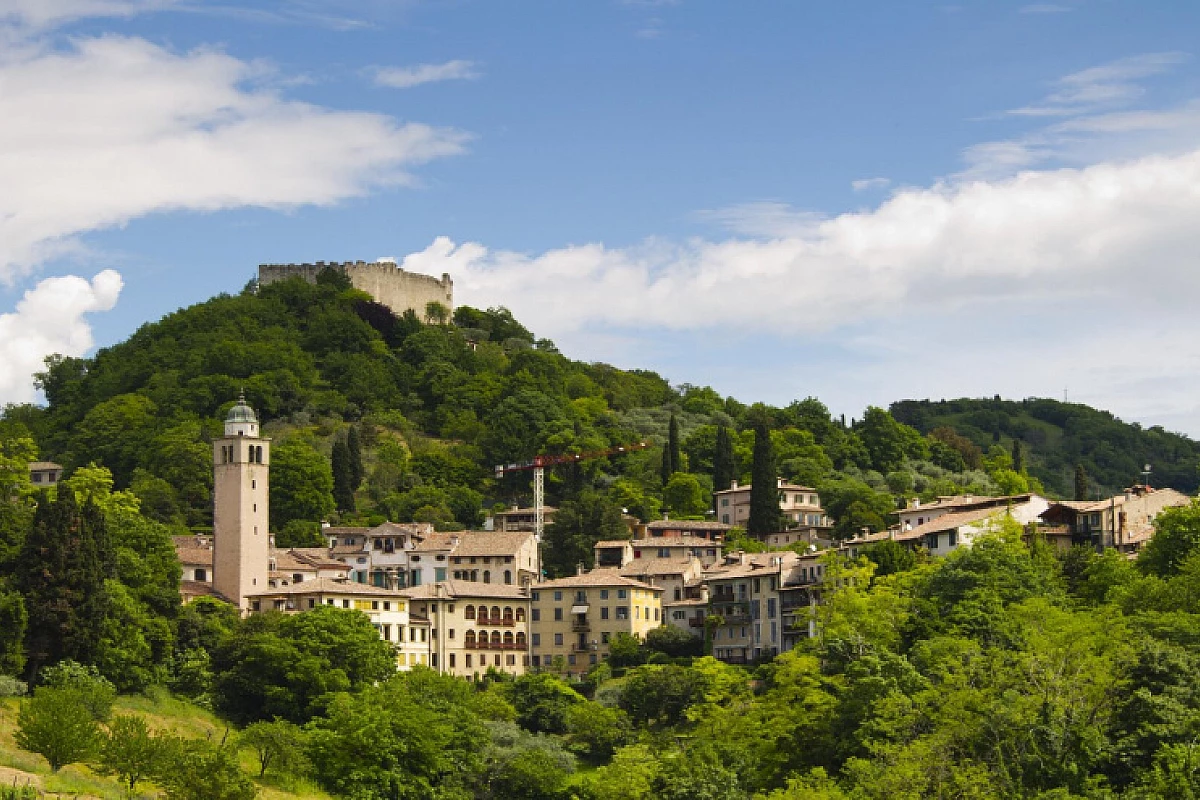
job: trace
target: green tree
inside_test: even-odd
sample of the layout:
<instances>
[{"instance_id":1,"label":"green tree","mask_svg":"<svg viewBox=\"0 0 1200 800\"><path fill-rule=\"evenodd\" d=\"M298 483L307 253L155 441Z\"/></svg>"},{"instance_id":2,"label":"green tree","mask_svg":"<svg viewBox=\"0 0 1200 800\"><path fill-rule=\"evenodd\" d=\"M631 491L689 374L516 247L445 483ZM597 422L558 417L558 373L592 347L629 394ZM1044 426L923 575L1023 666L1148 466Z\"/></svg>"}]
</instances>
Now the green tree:
<instances>
[{"instance_id":1,"label":"green tree","mask_svg":"<svg viewBox=\"0 0 1200 800\"><path fill-rule=\"evenodd\" d=\"M281 529L293 520L321 521L334 511L336 506L333 496L333 474L328 462L309 442L297 437L281 440L272 450L270 493L270 517L273 528Z\"/></svg>"},{"instance_id":2,"label":"green tree","mask_svg":"<svg viewBox=\"0 0 1200 800\"><path fill-rule=\"evenodd\" d=\"M156 774L162 764L163 750L161 740L154 736L143 718L131 715L118 715L112 719L104 733L100 735L95 764L95 770L102 775L116 776L123 785L128 797L135 796L137 784L143 780Z\"/></svg>"},{"instance_id":3,"label":"green tree","mask_svg":"<svg viewBox=\"0 0 1200 800\"><path fill-rule=\"evenodd\" d=\"M79 701L99 723L109 720L116 695L116 690L112 682L102 675L96 666L81 664L72 660L64 660L54 665L47 667L38 675L44 686L74 691Z\"/></svg>"},{"instance_id":4,"label":"green tree","mask_svg":"<svg viewBox=\"0 0 1200 800\"><path fill-rule=\"evenodd\" d=\"M645 639L645 648L659 652L673 658L693 656L701 656L704 644L700 638L677 626L664 624L647 632Z\"/></svg>"},{"instance_id":5,"label":"green tree","mask_svg":"<svg viewBox=\"0 0 1200 800\"><path fill-rule=\"evenodd\" d=\"M339 440L333 444L331 463L333 480L333 495L336 507L340 511L355 511L355 505L353 471L349 447L345 441Z\"/></svg>"},{"instance_id":6,"label":"green tree","mask_svg":"<svg viewBox=\"0 0 1200 800\"><path fill-rule=\"evenodd\" d=\"M68 688L41 686L36 689L33 697L21 704L15 741L22 749L42 755L49 763L51 770L56 772L65 765L89 759L95 751L100 735L98 724L78 691Z\"/></svg>"},{"instance_id":7,"label":"green tree","mask_svg":"<svg viewBox=\"0 0 1200 800\"><path fill-rule=\"evenodd\" d=\"M24 639L26 634L28 616L22 595L14 589L10 589L6 580L0 577L0 675L17 675L22 673L25 665Z\"/></svg>"},{"instance_id":8,"label":"green tree","mask_svg":"<svg viewBox=\"0 0 1200 800\"><path fill-rule=\"evenodd\" d=\"M631 739L633 732L628 716L618 708L612 708L589 701L572 705L566 710L565 721L567 737L571 747L594 763L602 763L609 760L615 751Z\"/></svg>"},{"instance_id":9,"label":"green tree","mask_svg":"<svg viewBox=\"0 0 1200 800\"><path fill-rule=\"evenodd\" d=\"M1155 533L1138 558L1138 566L1148 573L1162 577L1169 577L1178 573L1186 560L1200 545L1200 500L1193 499L1189 505L1163 510L1154 521Z\"/></svg>"},{"instance_id":10,"label":"green tree","mask_svg":"<svg viewBox=\"0 0 1200 800\"><path fill-rule=\"evenodd\" d=\"M673 412L669 420L667 444L664 453L663 479L664 486L673 474L681 472L683 468L680 447L678 418Z\"/></svg>"},{"instance_id":11,"label":"green tree","mask_svg":"<svg viewBox=\"0 0 1200 800\"><path fill-rule=\"evenodd\" d=\"M668 509L677 516L696 516L701 515L708 509L709 505L705 490L696 476L689 473L676 472L668 480L663 491L663 499Z\"/></svg>"},{"instance_id":12,"label":"green tree","mask_svg":"<svg viewBox=\"0 0 1200 800\"><path fill-rule=\"evenodd\" d=\"M16 584L24 596L28 619L26 640L27 674L33 677L45 666L67 658L90 664L97 656L109 606L109 597L105 581L112 574L114 558L103 515L98 506L90 500L81 508L77 505L74 492L59 491L57 500L52 501L43 493L39 498L34 520L17 561Z\"/></svg>"},{"instance_id":13,"label":"green tree","mask_svg":"<svg viewBox=\"0 0 1200 800\"><path fill-rule=\"evenodd\" d=\"M261 721L253 723L245 728L238 737L239 747L251 749L259 766L258 778L264 778L269 768L285 774L300 775L307 768L307 760L305 756L306 738L304 730L292 723L285 720L276 719L271 721Z\"/></svg>"},{"instance_id":14,"label":"green tree","mask_svg":"<svg viewBox=\"0 0 1200 800\"><path fill-rule=\"evenodd\" d=\"M631 670L626 677L620 700L620 706L635 724L656 727L672 727L686 721L685 713L690 706L703 702L706 684L701 674L686 667L671 665L644 665Z\"/></svg>"},{"instance_id":15,"label":"green tree","mask_svg":"<svg viewBox=\"0 0 1200 800\"><path fill-rule=\"evenodd\" d=\"M547 525L543 553L543 566L552 578L575 574L578 563L590 568L594 559L594 545L596 541L628 538L628 529L622 517L622 508L603 495L592 490L584 490L577 499L561 503L552 524Z\"/></svg>"},{"instance_id":16,"label":"green tree","mask_svg":"<svg viewBox=\"0 0 1200 800\"><path fill-rule=\"evenodd\" d=\"M750 511L747 523L747 533L752 536L765 534L779 530L780 518L779 495L777 481L777 468L769 430L765 421L760 420L754 427L754 443Z\"/></svg>"},{"instance_id":17,"label":"green tree","mask_svg":"<svg viewBox=\"0 0 1200 800\"><path fill-rule=\"evenodd\" d=\"M903 461L906 437L902 425L888 412L872 405L866 411L862 420L855 430L865 446L873 468L878 471L885 474L898 468Z\"/></svg>"},{"instance_id":18,"label":"green tree","mask_svg":"<svg viewBox=\"0 0 1200 800\"><path fill-rule=\"evenodd\" d=\"M544 672L521 675L507 685L505 690L509 700L516 709L516 720L521 727L533 733L546 733L561 734L567 732L567 713L574 705L585 702L584 698L564 681L556 676Z\"/></svg>"},{"instance_id":19,"label":"green tree","mask_svg":"<svg viewBox=\"0 0 1200 800\"><path fill-rule=\"evenodd\" d=\"M352 425L349 429L346 441L350 458L351 480L354 491L361 486L365 476L361 441L358 425Z\"/></svg>"},{"instance_id":20,"label":"green tree","mask_svg":"<svg viewBox=\"0 0 1200 800\"><path fill-rule=\"evenodd\" d=\"M1021 443L1019 439L1014 438L1012 445L1012 456L1013 470L1019 474L1025 474L1024 452Z\"/></svg>"},{"instance_id":21,"label":"green tree","mask_svg":"<svg viewBox=\"0 0 1200 800\"><path fill-rule=\"evenodd\" d=\"M1077 501L1085 501L1089 499L1089 480L1087 472L1082 463L1077 463L1075 467L1074 480L1074 499Z\"/></svg>"},{"instance_id":22,"label":"green tree","mask_svg":"<svg viewBox=\"0 0 1200 800\"><path fill-rule=\"evenodd\" d=\"M168 800L254 800L259 790L250 778L241 769L238 763L236 750L230 746L220 745L204 740L177 741L169 748L156 777L156 782L163 786Z\"/></svg>"},{"instance_id":23,"label":"green tree","mask_svg":"<svg viewBox=\"0 0 1200 800\"><path fill-rule=\"evenodd\" d=\"M646 663L647 655L643 648L641 640L635 634L619 631L613 635L609 643L609 650L608 661L612 667L619 668L636 666Z\"/></svg>"},{"instance_id":24,"label":"green tree","mask_svg":"<svg viewBox=\"0 0 1200 800\"><path fill-rule=\"evenodd\" d=\"M722 491L728 489L735 477L736 465L732 441L728 429L723 423L717 426L715 452L713 462L713 484L716 491Z\"/></svg>"}]
</instances>

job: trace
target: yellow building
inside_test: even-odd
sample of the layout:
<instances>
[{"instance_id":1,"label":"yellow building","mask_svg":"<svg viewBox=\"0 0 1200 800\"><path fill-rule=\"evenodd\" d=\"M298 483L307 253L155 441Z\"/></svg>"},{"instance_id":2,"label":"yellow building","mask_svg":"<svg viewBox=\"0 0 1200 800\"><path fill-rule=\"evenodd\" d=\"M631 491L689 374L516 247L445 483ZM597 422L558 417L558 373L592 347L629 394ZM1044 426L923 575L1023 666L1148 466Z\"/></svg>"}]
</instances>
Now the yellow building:
<instances>
[{"instance_id":1,"label":"yellow building","mask_svg":"<svg viewBox=\"0 0 1200 800\"><path fill-rule=\"evenodd\" d=\"M643 638L647 632L662 625L662 589L621 575L614 570L602 569L570 577L543 582L532 587L530 631L532 666L562 670L579 676L608 655L609 642L616 633L623 632Z\"/></svg>"},{"instance_id":2,"label":"yellow building","mask_svg":"<svg viewBox=\"0 0 1200 800\"><path fill-rule=\"evenodd\" d=\"M430 619L430 666L446 673L474 680L490 668L515 675L523 674L530 663L528 629L530 598L528 590L519 586L458 580L448 580L402 590L400 594L409 599L413 612Z\"/></svg>"},{"instance_id":3,"label":"yellow building","mask_svg":"<svg viewBox=\"0 0 1200 800\"><path fill-rule=\"evenodd\" d=\"M429 620L419 614L410 614L409 600L395 591L352 582L340 581L327 578L320 578L293 584L283 585L247 597L250 613L259 613L275 610L290 614L308 611L322 605L346 609L355 609L367 614L382 639L392 644L396 650L398 668L403 670L417 665L430 665L431 639Z\"/></svg>"}]
</instances>

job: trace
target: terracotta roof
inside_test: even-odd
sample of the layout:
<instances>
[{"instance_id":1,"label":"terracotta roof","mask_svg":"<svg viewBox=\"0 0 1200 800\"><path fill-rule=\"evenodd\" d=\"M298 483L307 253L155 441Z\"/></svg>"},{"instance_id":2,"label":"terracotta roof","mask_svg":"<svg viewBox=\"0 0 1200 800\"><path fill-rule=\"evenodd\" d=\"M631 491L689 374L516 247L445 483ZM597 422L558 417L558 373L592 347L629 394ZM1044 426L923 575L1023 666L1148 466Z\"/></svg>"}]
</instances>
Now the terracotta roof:
<instances>
[{"instance_id":1,"label":"terracotta roof","mask_svg":"<svg viewBox=\"0 0 1200 800\"><path fill-rule=\"evenodd\" d=\"M445 551L456 557L469 556L514 556L525 545L534 539L533 532L463 531L461 532L440 532L432 534L414 547L411 552L420 553ZM452 543L457 540L457 547Z\"/></svg>"},{"instance_id":2,"label":"terracotta roof","mask_svg":"<svg viewBox=\"0 0 1200 800\"><path fill-rule=\"evenodd\" d=\"M652 530L668 529L691 530L711 530L728 531L733 527L729 524L706 520L668 520L656 520L647 524L647 529Z\"/></svg>"},{"instance_id":3,"label":"terracotta roof","mask_svg":"<svg viewBox=\"0 0 1200 800\"><path fill-rule=\"evenodd\" d=\"M328 548L314 548L288 548L287 552L296 559L317 568L345 568L345 564L340 561L330 558Z\"/></svg>"},{"instance_id":4,"label":"terracotta roof","mask_svg":"<svg viewBox=\"0 0 1200 800\"><path fill-rule=\"evenodd\" d=\"M793 551L779 551L748 555L745 564L738 563L715 565L704 572L707 580L723 580L757 576L767 574L767 572L790 568L794 563L800 559L799 555ZM780 563L776 564L771 563L773 559L779 559Z\"/></svg>"},{"instance_id":5,"label":"terracotta roof","mask_svg":"<svg viewBox=\"0 0 1200 800\"><path fill-rule=\"evenodd\" d=\"M504 584L484 583L475 581L448 580L435 583L427 584L400 590L400 594L411 599L423 599L488 598L518 600L529 600L529 594L520 586ZM439 594L439 587L445 590L445 594Z\"/></svg>"},{"instance_id":6,"label":"terracotta roof","mask_svg":"<svg viewBox=\"0 0 1200 800\"><path fill-rule=\"evenodd\" d=\"M180 582L180 592L181 596L192 597L207 596L227 602L229 601L208 582L185 580Z\"/></svg>"},{"instance_id":7,"label":"terracotta roof","mask_svg":"<svg viewBox=\"0 0 1200 800\"><path fill-rule=\"evenodd\" d=\"M632 543L632 540L628 539L622 540L604 540L598 541L594 544L594 548L622 547Z\"/></svg>"},{"instance_id":8,"label":"terracotta roof","mask_svg":"<svg viewBox=\"0 0 1200 800\"><path fill-rule=\"evenodd\" d=\"M777 488L781 490L794 491L816 492L816 488L801 485L786 483L780 483ZM715 495L723 494L731 492L739 492L751 490L751 484L739 485L735 488L726 489L714 492Z\"/></svg>"},{"instance_id":9,"label":"terracotta roof","mask_svg":"<svg viewBox=\"0 0 1200 800\"><path fill-rule=\"evenodd\" d=\"M672 548L690 547L701 548L710 548L722 546L720 544L701 537L684 535L680 536L648 538L630 541L634 547L649 548L663 547Z\"/></svg>"},{"instance_id":10,"label":"terracotta roof","mask_svg":"<svg viewBox=\"0 0 1200 800\"><path fill-rule=\"evenodd\" d=\"M571 576L542 582L529 587L535 591L547 589L585 587L598 587L621 586L647 590L662 591L661 587L657 587L620 575L616 569L595 569L580 575Z\"/></svg>"},{"instance_id":11,"label":"terracotta roof","mask_svg":"<svg viewBox=\"0 0 1200 800\"><path fill-rule=\"evenodd\" d=\"M367 595L377 597L400 597L399 593L395 590L354 582L340 581L328 578L318 578L266 591L254 593L249 596L268 596L310 594Z\"/></svg>"},{"instance_id":12,"label":"terracotta roof","mask_svg":"<svg viewBox=\"0 0 1200 800\"><path fill-rule=\"evenodd\" d=\"M327 536L360 535L364 536L369 533L371 529L367 527L355 526L330 526L321 528L321 534Z\"/></svg>"},{"instance_id":13,"label":"terracotta roof","mask_svg":"<svg viewBox=\"0 0 1200 800\"><path fill-rule=\"evenodd\" d=\"M430 523L403 523L385 522L369 530L368 534L373 537L384 536L424 536L434 533L434 526Z\"/></svg>"},{"instance_id":14,"label":"terracotta roof","mask_svg":"<svg viewBox=\"0 0 1200 800\"><path fill-rule=\"evenodd\" d=\"M618 568L618 572L623 575L666 575L681 574L688 571L694 567L700 568L700 561L694 557L686 558L664 558L636 559Z\"/></svg>"},{"instance_id":15,"label":"terracotta roof","mask_svg":"<svg viewBox=\"0 0 1200 800\"><path fill-rule=\"evenodd\" d=\"M328 554L332 556L341 555L360 555L369 552L366 539L353 545L339 543L338 545L328 550Z\"/></svg>"},{"instance_id":16,"label":"terracotta roof","mask_svg":"<svg viewBox=\"0 0 1200 800\"><path fill-rule=\"evenodd\" d=\"M176 546L176 554L181 564L213 566L213 552L212 548L196 547L182 547Z\"/></svg>"},{"instance_id":17,"label":"terracotta roof","mask_svg":"<svg viewBox=\"0 0 1200 800\"><path fill-rule=\"evenodd\" d=\"M62 470L62 465L54 462L46 461L35 461L29 463L28 467L30 471L38 471L56 469Z\"/></svg>"},{"instance_id":18,"label":"terracotta roof","mask_svg":"<svg viewBox=\"0 0 1200 800\"><path fill-rule=\"evenodd\" d=\"M663 603L664 609L682 606L706 606L708 602L707 600L700 598L691 598L693 599L674 600L670 601L664 600Z\"/></svg>"},{"instance_id":19,"label":"terracotta roof","mask_svg":"<svg viewBox=\"0 0 1200 800\"><path fill-rule=\"evenodd\" d=\"M1032 492L1010 496L983 496L965 495L941 497L935 502L899 509L896 514L910 514L933 510L947 510L960 509L964 510L974 507L1002 507L1009 504L1027 503L1033 496Z\"/></svg>"},{"instance_id":20,"label":"terracotta roof","mask_svg":"<svg viewBox=\"0 0 1200 800\"><path fill-rule=\"evenodd\" d=\"M929 534L953 530L965 525L981 521L990 517L1005 513L1005 508L993 507L945 514L935 519L906 531L898 532L895 538L898 541L911 541Z\"/></svg>"}]
</instances>

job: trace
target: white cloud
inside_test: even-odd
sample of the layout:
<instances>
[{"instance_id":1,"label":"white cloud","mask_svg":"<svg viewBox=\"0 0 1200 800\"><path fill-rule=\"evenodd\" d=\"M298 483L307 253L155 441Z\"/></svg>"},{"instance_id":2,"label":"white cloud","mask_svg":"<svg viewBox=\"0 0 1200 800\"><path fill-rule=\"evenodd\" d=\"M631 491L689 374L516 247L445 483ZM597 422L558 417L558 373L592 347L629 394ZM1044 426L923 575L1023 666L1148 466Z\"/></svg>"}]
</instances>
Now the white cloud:
<instances>
[{"instance_id":1,"label":"white cloud","mask_svg":"<svg viewBox=\"0 0 1200 800\"><path fill-rule=\"evenodd\" d=\"M408 88L428 83L452 80L465 80L478 79L480 75L474 62L467 60L453 60L440 64L423 64L407 67L380 67L373 70L374 81L378 85L393 88Z\"/></svg>"},{"instance_id":2,"label":"white cloud","mask_svg":"<svg viewBox=\"0 0 1200 800\"><path fill-rule=\"evenodd\" d=\"M130 16L143 12L168 7L175 4L178 0L0 0L0 25L7 25L28 30L39 30L82 18L104 16Z\"/></svg>"},{"instance_id":3,"label":"white cloud","mask_svg":"<svg viewBox=\"0 0 1200 800\"><path fill-rule=\"evenodd\" d=\"M789 204L773 201L761 201L740 204L724 208L693 212L692 217L698 221L717 225L738 234L758 238L781 238L805 234L826 217L819 213L794 209Z\"/></svg>"},{"instance_id":4,"label":"white cloud","mask_svg":"<svg viewBox=\"0 0 1200 800\"><path fill-rule=\"evenodd\" d=\"M1060 78L1057 82L1058 89L1036 105L1015 109L1007 113L1020 116L1069 116L1125 104L1141 96L1144 91L1137 81L1160 74L1186 60L1183 54L1175 52L1163 52L1138 55L1076 72Z\"/></svg>"},{"instance_id":5,"label":"white cloud","mask_svg":"<svg viewBox=\"0 0 1200 800\"><path fill-rule=\"evenodd\" d=\"M114 307L122 288L122 278L114 270L104 270L89 281L77 276L47 278L26 293L14 312L0 315L0 397L7 402L28 402L34 400L34 389L31 379L33 373L42 369L44 357L52 352L72 356L82 356L93 346L91 329L85 318L87 313L107 311Z\"/></svg>"},{"instance_id":6,"label":"white cloud","mask_svg":"<svg viewBox=\"0 0 1200 800\"><path fill-rule=\"evenodd\" d=\"M275 208L331 203L381 186L409 181L408 166L463 151L465 134L415 123L400 125L383 115L330 110L284 99L271 90L247 85L263 68L208 49L178 55L141 39L110 36L76 40L66 52L40 49L0 64L0 120L0 235L0 279L10 278L71 243L83 232L119 225L149 213L173 210L211 211L248 206Z\"/></svg>"},{"instance_id":7,"label":"white cloud","mask_svg":"<svg viewBox=\"0 0 1200 800\"><path fill-rule=\"evenodd\" d=\"M890 179L883 177L872 177L872 178L852 180L851 185L855 192L859 192L874 189L880 189L888 187L891 183Z\"/></svg>"}]
</instances>

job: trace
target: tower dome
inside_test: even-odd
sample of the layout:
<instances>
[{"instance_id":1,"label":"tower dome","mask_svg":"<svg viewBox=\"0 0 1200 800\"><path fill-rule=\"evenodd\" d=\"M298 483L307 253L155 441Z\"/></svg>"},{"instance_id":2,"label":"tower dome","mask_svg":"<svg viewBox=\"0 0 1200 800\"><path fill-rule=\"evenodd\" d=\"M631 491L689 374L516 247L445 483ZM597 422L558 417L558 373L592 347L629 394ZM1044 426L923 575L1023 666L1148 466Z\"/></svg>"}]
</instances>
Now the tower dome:
<instances>
[{"instance_id":1,"label":"tower dome","mask_svg":"<svg viewBox=\"0 0 1200 800\"><path fill-rule=\"evenodd\" d=\"M255 412L245 401L244 393L240 393L236 404L232 406L225 420L225 432L227 436L239 435L244 436L257 436L259 423Z\"/></svg>"}]
</instances>

